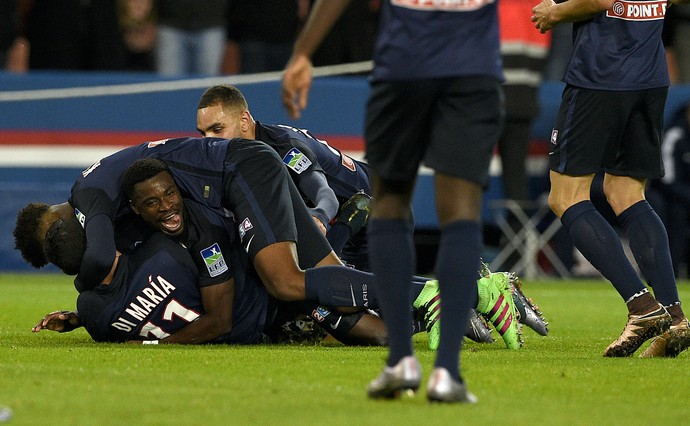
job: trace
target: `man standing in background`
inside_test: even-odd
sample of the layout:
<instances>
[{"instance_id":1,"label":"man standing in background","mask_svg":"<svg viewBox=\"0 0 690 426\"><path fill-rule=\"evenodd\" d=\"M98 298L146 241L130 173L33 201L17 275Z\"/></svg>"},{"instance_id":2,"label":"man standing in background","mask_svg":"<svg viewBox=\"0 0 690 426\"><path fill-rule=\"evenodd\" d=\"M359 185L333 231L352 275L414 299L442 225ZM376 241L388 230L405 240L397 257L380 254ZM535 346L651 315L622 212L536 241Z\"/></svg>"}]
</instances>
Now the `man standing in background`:
<instances>
[{"instance_id":1,"label":"man standing in background","mask_svg":"<svg viewBox=\"0 0 690 426\"><path fill-rule=\"evenodd\" d=\"M415 261L410 204L419 165L423 162L435 171L436 204L441 231L441 237L436 270L443 302L441 336L434 369L427 385L427 398L431 401L475 403L478 399L468 391L460 374L459 356L470 309L479 297L473 283L477 279L483 242L480 220L482 192L488 181L489 162L501 129L502 113L501 66L496 2L452 3L429 3L389 0L382 2L365 128L366 158L373 171L373 206L368 235L371 265L382 300L381 307L389 334L389 357L381 375L369 384L368 393L371 398L393 398L404 392L417 389L421 381L421 368L413 352L410 329L396 324L406 313L406 305L410 299L410 287L402 284L409 281ZM347 4L347 0L317 1L303 31L297 40L283 79L283 103L292 117L297 118L306 104L312 76L310 57ZM504 315L492 317L493 324L505 329L518 326L513 305L504 297ZM520 347L519 331L516 327L513 347Z\"/></svg>"},{"instance_id":2,"label":"man standing in background","mask_svg":"<svg viewBox=\"0 0 690 426\"><path fill-rule=\"evenodd\" d=\"M669 248L667 232L659 217L646 200L644 192L647 180L664 176L661 148L664 109L670 80L661 36L666 4L657 2L640 14L639 2L571 0L563 3L544 0L532 9L534 26L543 33L563 22L574 22L573 53L563 80L566 84L556 122L551 135L549 204L580 251L614 286L628 307L628 320L622 334L604 350L604 357L629 357L647 340L659 336L641 356L675 356L690 345L690 329L679 299ZM604 171L603 189L608 202L621 224L642 274L654 291L653 297L627 258L617 233L592 204L590 190L595 174Z\"/></svg>"}]
</instances>

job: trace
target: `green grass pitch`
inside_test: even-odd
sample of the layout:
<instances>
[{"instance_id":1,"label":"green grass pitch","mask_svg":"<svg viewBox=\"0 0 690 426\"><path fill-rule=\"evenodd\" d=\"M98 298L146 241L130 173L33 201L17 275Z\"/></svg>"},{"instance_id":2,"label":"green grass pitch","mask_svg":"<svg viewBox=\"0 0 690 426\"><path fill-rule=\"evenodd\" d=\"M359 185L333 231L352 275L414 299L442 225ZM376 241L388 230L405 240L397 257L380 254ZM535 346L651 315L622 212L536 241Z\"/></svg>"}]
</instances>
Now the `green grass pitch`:
<instances>
[{"instance_id":1,"label":"green grass pitch","mask_svg":"<svg viewBox=\"0 0 690 426\"><path fill-rule=\"evenodd\" d=\"M495 344L487 345L466 342L462 356L462 370L470 389L479 397L478 405L429 405L421 388L416 397L397 401L369 401L365 395L365 385L379 373L387 353L386 348L348 347L328 342L318 346L152 346L94 343L83 330L62 334L45 331L33 335L29 329L46 313L58 309L73 309L76 294L68 276L41 274L0 274L0 405L12 408L11 425L35 424L260 425L306 424L345 425L449 425L453 424L536 425L596 425L689 424L690 408L687 399L690 388L690 353L685 352L675 359L604 359L600 353L623 329L626 313L622 302L612 287L604 281L525 281L523 291L537 302L550 322L550 335L545 338L525 328L523 349L508 351L494 330ZM434 354L426 348L426 336L416 335L415 348L426 373L433 367ZM681 301L690 302L690 283L679 283Z\"/></svg>"}]
</instances>

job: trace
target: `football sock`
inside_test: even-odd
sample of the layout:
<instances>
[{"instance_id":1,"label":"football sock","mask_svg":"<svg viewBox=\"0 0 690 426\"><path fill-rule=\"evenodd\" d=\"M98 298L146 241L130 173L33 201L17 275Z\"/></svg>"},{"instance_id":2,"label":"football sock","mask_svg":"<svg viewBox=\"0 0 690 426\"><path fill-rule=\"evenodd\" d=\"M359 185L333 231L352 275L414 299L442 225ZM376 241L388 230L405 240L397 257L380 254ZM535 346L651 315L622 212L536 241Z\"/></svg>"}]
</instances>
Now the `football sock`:
<instances>
[{"instance_id":1,"label":"football sock","mask_svg":"<svg viewBox=\"0 0 690 426\"><path fill-rule=\"evenodd\" d=\"M370 218L367 231L369 248L370 263L376 278L376 283L383 318L388 332L389 350L388 366L393 367L404 357L413 354L412 341L412 331L410 327L410 313L411 287L410 282L413 271L413 265L415 261L415 251L412 234L412 228L405 220L379 219Z\"/></svg>"},{"instance_id":2,"label":"football sock","mask_svg":"<svg viewBox=\"0 0 690 426\"><path fill-rule=\"evenodd\" d=\"M678 302L671 305L665 307L669 313L672 317L672 325L677 325L686 317L681 307L681 303Z\"/></svg>"},{"instance_id":3,"label":"football sock","mask_svg":"<svg viewBox=\"0 0 690 426\"><path fill-rule=\"evenodd\" d=\"M336 307L354 306L375 309L379 308L379 302L374 284L374 278L372 274L344 266L331 265L307 269L305 273L305 291L307 300L315 301L322 305Z\"/></svg>"},{"instance_id":4,"label":"football sock","mask_svg":"<svg viewBox=\"0 0 690 426\"><path fill-rule=\"evenodd\" d=\"M331 226L326 235L327 239L334 251L336 255L341 256L342 250L347 242L351 237L351 228L344 223L337 222Z\"/></svg>"},{"instance_id":5,"label":"football sock","mask_svg":"<svg viewBox=\"0 0 690 426\"><path fill-rule=\"evenodd\" d=\"M440 316L441 325L440 344L437 351L435 366L445 368L455 380L461 380L459 370L459 356L464 336L468 325L470 309L477 305L478 295L476 282L479 277L479 270L482 245L482 235L480 223L472 221L457 221L442 227L437 262L437 275L439 283L442 305Z\"/></svg>"},{"instance_id":6,"label":"football sock","mask_svg":"<svg viewBox=\"0 0 690 426\"><path fill-rule=\"evenodd\" d=\"M667 232L662 222L656 213L646 200L642 200L627 209L618 216L619 220L629 239L629 244L642 274L654 291L655 298L665 306L678 302L679 298L670 252Z\"/></svg>"},{"instance_id":7,"label":"football sock","mask_svg":"<svg viewBox=\"0 0 690 426\"><path fill-rule=\"evenodd\" d=\"M635 315L642 315L657 311L659 308L659 304L655 298L650 294L647 288L633 295L630 299L626 300L626 304L630 314Z\"/></svg>"},{"instance_id":8,"label":"football sock","mask_svg":"<svg viewBox=\"0 0 690 426\"><path fill-rule=\"evenodd\" d=\"M628 300L636 293L646 288L627 258L619 238L615 231L597 210L591 201L582 201L568 208L561 218L561 222L571 238L574 244L587 260L609 280L624 300Z\"/></svg>"}]
</instances>

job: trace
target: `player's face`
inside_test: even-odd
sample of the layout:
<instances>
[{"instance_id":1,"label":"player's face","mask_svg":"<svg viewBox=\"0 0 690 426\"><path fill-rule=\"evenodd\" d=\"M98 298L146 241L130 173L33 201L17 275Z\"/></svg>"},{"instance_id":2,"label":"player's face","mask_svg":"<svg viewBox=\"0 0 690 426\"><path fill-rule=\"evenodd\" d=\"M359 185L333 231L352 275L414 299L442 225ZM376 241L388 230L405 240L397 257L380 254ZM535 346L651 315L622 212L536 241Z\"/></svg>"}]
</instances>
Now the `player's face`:
<instances>
[{"instance_id":1,"label":"player's face","mask_svg":"<svg viewBox=\"0 0 690 426\"><path fill-rule=\"evenodd\" d=\"M228 139L244 137L242 130L242 114L234 111L229 111L225 109L219 104L197 110L197 129L203 137L215 137Z\"/></svg>"},{"instance_id":2,"label":"player's face","mask_svg":"<svg viewBox=\"0 0 690 426\"><path fill-rule=\"evenodd\" d=\"M134 187L133 199L131 201L131 205L135 213L139 214L145 222L157 229L169 235L176 236L181 234L184 230L183 201L172 176L166 172L162 172L149 179L136 184Z\"/></svg>"}]
</instances>

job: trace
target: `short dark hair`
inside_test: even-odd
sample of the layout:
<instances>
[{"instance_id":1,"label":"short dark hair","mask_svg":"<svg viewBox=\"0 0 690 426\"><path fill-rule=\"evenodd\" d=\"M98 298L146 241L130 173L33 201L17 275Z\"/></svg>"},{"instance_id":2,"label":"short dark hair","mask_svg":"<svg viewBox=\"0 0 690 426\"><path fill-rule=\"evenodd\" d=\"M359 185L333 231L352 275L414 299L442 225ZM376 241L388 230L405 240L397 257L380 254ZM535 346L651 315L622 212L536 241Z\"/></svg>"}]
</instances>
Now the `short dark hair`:
<instances>
[{"instance_id":1,"label":"short dark hair","mask_svg":"<svg viewBox=\"0 0 690 426\"><path fill-rule=\"evenodd\" d=\"M139 183L152 178L162 172L166 172L170 173L170 169L164 161L154 158L146 158L137 160L131 164L123 174L122 179L122 188L129 199L132 199L134 191L134 186Z\"/></svg>"},{"instance_id":2,"label":"short dark hair","mask_svg":"<svg viewBox=\"0 0 690 426\"><path fill-rule=\"evenodd\" d=\"M226 84L211 86L203 93L199 101L197 109L200 109L215 105L221 104L225 107L239 107L244 110L248 109L248 104L242 92L234 86Z\"/></svg>"},{"instance_id":3,"label":"short dark hair","mask_svg":"<svg viewBox=\"0 0 690 426\"><path fill-rule=\"evenodd\" d=\"M47 231L44 249L47 259L52 263L59 267L66 275L77 275L80 269L84 253L86 249L86 237L85 232L81 225L76 218L65 219L59 219L54 222Z\"/></svg>"},{"instance_id":4,"label":"short dark hair","mask_svg":"<svg viewBox=\"0 0 690 426\"><path fill-rule=\"evenodd\" d=\"M42 243L38 235L38 229L40 229L41 218L49 210L49 205L42 203L30 203L18 212L16 224L13 233L15 240L15 249L20 250L23 258L35 268L39 268L45 266L48 262L44 252Z\"/></svg>"}]
</instances>

